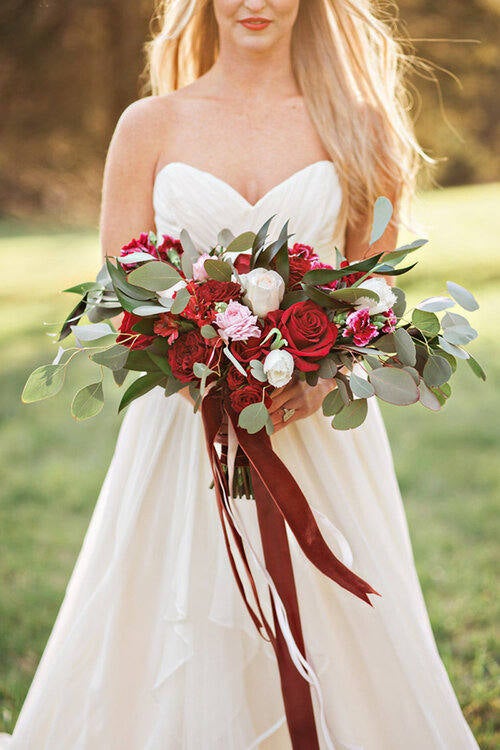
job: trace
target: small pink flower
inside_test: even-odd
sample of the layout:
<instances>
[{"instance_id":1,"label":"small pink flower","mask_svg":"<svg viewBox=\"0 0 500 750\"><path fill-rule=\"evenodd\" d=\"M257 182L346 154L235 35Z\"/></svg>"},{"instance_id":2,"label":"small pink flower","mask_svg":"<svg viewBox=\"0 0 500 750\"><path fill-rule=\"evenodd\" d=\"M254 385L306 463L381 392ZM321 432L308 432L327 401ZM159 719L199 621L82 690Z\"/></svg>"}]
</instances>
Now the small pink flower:
<instances>
[{"instance_id":1,"label":"small pink flower","mask_svg":"<svg viewBox=\"0 0 500 750\"><path fill-rule=\"evenodd\" d=\"M392 333L395 329L397 322L397 318L392 308L381 314L387 319L385 324L381 330L384 333Z\"/></svg>"},{"instance_id":2,"label":"small pink flower","mask_svg":"<svg viewBox=\"0 0 500 750\"><path fill-rule=\"evenodd\" d=\"M251 310L246 306L232 299L228 304L224 312L219 312L215 317L214 323L218 327L220 336L226 341L230 338L235 341L243 341L251 337L261 337L261 330L257 324L258 317L252 314Z\"/></svg>"},{"instance_id":3,"label":"small pink flower","mask_svg":"<svg viewBox=\"0 0 500 750\"><path fill-rule=\"evenodd\" d=\"M342 337L347 337L352 336L354 343L358 346L365 346L378 335L378 329L372 323L370 319L369 308L361 308L349 314L346 319L346 327L342 333Z\"/></svg>"},{"instance_id":4,"label":"small pink flower","mask_svg":"<svg viewBox=\"0 0 500 750\"><path fill-rule=\"evenodd\" d=\"M300 257L310 261L319 261L319 257L312 246L300 243L295 243L288 251L290 256L296 257Z\"/></svg>"},{"instance_id":5,"label":"small pink flower","mask_svg":"<svg viewBox=\"0 0 500 750\"><path fill-rule=\"evenodd\" d=\"M205 260L209 259L210 255L207 253L202 253L199 257L193 264L193 279L197 281L204 281L208 279L208 275L204 267Z\"/></svg>"}]
</instances>

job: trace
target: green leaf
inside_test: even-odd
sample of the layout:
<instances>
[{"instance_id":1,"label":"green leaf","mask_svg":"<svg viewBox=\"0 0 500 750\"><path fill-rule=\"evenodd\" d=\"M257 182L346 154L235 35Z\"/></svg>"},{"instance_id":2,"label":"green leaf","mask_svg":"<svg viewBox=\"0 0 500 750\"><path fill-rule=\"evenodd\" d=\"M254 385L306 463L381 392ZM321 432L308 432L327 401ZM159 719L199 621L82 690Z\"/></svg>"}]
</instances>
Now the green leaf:
<instances>
[{"instance_id":1,"label":"green leaf","mask_svg":"<svg viewBox=\"0 0 500 750\"><path fill-rule=\"evenodd\" d=\"M254 232L246 231L235 237L229 244L226 248L226 252L232 252L239 253L244 252L251 249L256 236Z\"/></svg>"},{"instance_id":2,"label":"green leaf","mask_svg":"<svg viewBox=\"0 0 500 750\"><path fill-rule=\"evenodd\" d=\"M379 196L376 200L374 206L374 211L372 228L370 240L370 245L377 241L384 233L389 223L393 213L393 207L391 202L386 196Z\"/></svg>"},{"instance_id":3,"label":"green leaf","mask_svg":"<svg viewBox=\"0 0 500 750\"><path fill-rule=\"evenodd\" d=\"M127 359L124 365L124 369L142 372L155 372L159 370L158 366L154 363L149 354L145 349L130 349Z\"/></svg>"},{"instance_id":4,"label":"green leaf","mask_svg":"<svg viewBox=\"0 0 500 750\"><path fill-rule=\"evenodd\" d=\"M121 303L121 295L133 300L146 301L151 299L151 295L147 288L141 288L141 284L136 282L132 283L132 275L136 270L127 275L119 263L116 267L110 260L109 257L106 257L106 266L113 285L114 290ZM145 268L150 263L140 267Z\"/></svg>"},{"instance_id":5,"label":"green leaf","mask_svg":"<svg viewBox=\"0 0 500 750\"><path fill-rule=\"evenodd\" d=\"M398 405L408 405L416 402L419 398L419 394L417 386L411 374L402 369L385 366L371 371L368 376L369 380L373 386L377 397L386 402Z\"/></svg>"},{"instance_id":6,"label":"green leaf","mask_svg":"<svg viewBox=\"0 0 500 750\"><path fill-rule=\"evenodd\" d=\"M157 385L161 385L166 382L166 378L163 372L152 372L144 375L135 380L128 388L123 395L118 408L118 413L131 403L132 401L148 392Z\"/></svg>"},{"instance_id":7,"label":"green leaf","mask_svg":"<svg viewBox=\"0 0 500 750\"><path fill-rule=\"evenodd\" d=\"M183 279L175 268L169 264L161 261L151 261L132 271L128 277L129 282L136 284L148 290L155 291L167 290Z\"/></svg>"},{"instance_id":8,"label":"green leaf","mask_svg":"<svg viewBox=\"0 0 500 750\"><path fill-rule=\"evenodd\" d=\"M414 268L417 264L417 261L409 266L399 269L397 269L393 266L389 264L383 264L378 266L373 269L372 273L377 274L388 274L394 276L398 276L408 272Z\"/></svg>"},{"instance_id":9,"label":"green leaf","mask_svg":"<svg viewBox=\"0 0 500 750\"><path fill-rule=\"evenodd\" d=\"M470 356L467 361L468 365L476 376L485 381L487 376L485 372L477 360L471 355Z\"/></svg>"},{"instance_id":10,"label":"green leaf","mask_svg":"<svg viewBox=\"0 0 500 750\"><path fill-rule=\"evenodd\" d=\"M21 399L23 403L30 403L42 400L53 396L59 392L64 384L66 369L65 364L47 364L37 368L30 374L22 392Z\"/></svg>"},{"instance_id":11,"label":"green leaf","mask_svg":"<svg viewBox=\"0 0 500 750\"><path fill-rule=\"evenodd\" d=\"M397 300L393 306L393 311L398 319L402 317L406 309L406 299L405 294L403 290L397 287L392 287L392 293L396 296Z\"/></svg>"},{"instance_id":12,"label":"green leaf","mask_svg":"<svg viewBox=\"0 0 500 750\"><path fill-rule=\"evenodd\" d=\"M103 351L90 354L89 357L92 361L105 366L112 370L118 370L123 369L130 350L126 347L120 344L117 344Z\"/></svg>"},{"instance_id":13,"label":"green leaf","mask_svg":"<svg viewBox=\"0 0 500 750\"><path fill-rule=\"evenodd\" d=\"M394 334L385 334L376 340L376 344L377 348L386 354L397 354L396 342Z\"/></svg>"},{"instance_id":14,"label":"green leaf","mask_svg":"<svg viewBox=\"0 0 500 750\"><path fill-rule=\"evenodd\" d=\"M250 434L254 434L260 431L266 424L269 418L269 413L263 402L259 402L246 406L240 413L238 419L238 424L242 429L246 429Z\"/></svg>"},{"instance_id":15,"label":"green leaf","mask_svg":"<svg viewBox=\"0 0 500 750\"><path fill-rule=\"evenodd\" d=\"M84 282L75 286L62 290L64 292L74 293L82 295L87 291L96 290L102 290L104 289L103 285L97 282Z\"/></svg>"},{"instance_id":16,"label":"green leaf","mask_svg":"<svg viewBox=\"0 0 500 750\"><path fill-rule=\"evenodd\" d=\"M433 337L439 333L441 327L439 319L433 312L428 312L417 309L414 309L412 316L412 323L417 328L425 335L429 337Z\"/></svg>"},{"instance_id":17,"label":"green leaf","mask_svg":"<svg viewBox=\"0 0 500 750\"><path fill-rule=\"evenodd\" d=\"M252 244L252 255L251 268L253 269L255 266L255 262L260 252L263 248L265 244L270 223L277 214L273 214L272 216L268 218L260 228L255 236L254 240Z\"/></svg>"},{"instance_id":18,"label":"green leaf","mask_svg":"<svg viewBox=\"0 0 500 750\"><path fill-rule=\"evenodd\" d=\"M357 428L363 423L366 417L368 408L367 400L364 398L360 398L354 400L335 415L332 421L332 427L339 430L345 430Z\"/></svg>"},{"instance_id":19,"label":"green leaf","mask_svg":"<svg viewBox=\"0 0 500 750\"><path fill-rule=\"evenodd\" d=\"M468 325L466 326L453 326L445 327L443 331L443 338L452 345L464 345L475 339L478 335L477 331Z\"/></svg>"},{"instance_id":20,"label":"green leaf","mask_svg":"<svg viewBox=\"0 0 500 750\"><path fill-rule=\"evenodd\" d=\"M123 383L128 375L130 371L127 370L123 368L121 369L112 371L113 378L117 386L120 387L124 384Z\"/></svg>"},{"instance_id":21,"label":"green leaf","mask_svg":"<svg viewBox=\"0 0 500 750\"><path fill-rule=\"evenodd\" d=\"M168 397L176 393L185 387L187 384L180 381L171 374L162 385L164 385L164 396Z\"/></svg>"},{"instance_id":22,"label":"green leaf","mask_svg":"<svg viewBox=\"0 0 500 750\"><path fill-rule=\"evenodd\" d=\"M292 291L286 292L280 305L281 309L287 309L292 305L298 302L304 301L308 298L306 292L302 290L296 290Z\"/></svg>"},{"instance_id":23,"label":"green leaf","mask_svg":"<svg viewBox=\"0 0 500 750\"><path fill-rule=\"evenodd\" d=\"M227 282L231 281L232 273L232 268L231 264L225 261L210 258L204 261L204 266L205 270L209 277L209 278L220 281Z\"/></svg>"},{"instance_id":24,"label":"green leaf","mask_svg":"<svg viewBox=\"0 0 500 750\"><path fill-rule=\"evenodd\" d=\"M437 387L448 381L453 372L449 361L440 355L433 355L428 358L423 370L423 377L426 385Z\"/></svg>"},{"instance_id":25,"label":"green leaf","mask_svg":"<svg viewBox=\"0 0 500 750\"><path fill-rule=\"evenodd\" d=\"M435 296L427 298L416 305L416 309L423 311L432 312L438 312L449 308L454 306L455 302L448 297L440 296Z\"/></svg>"},{"instance_id":26,"label":"green leaf","mask_svg":"<svg viewBox=\"0 0 500 750\"><path fill-rule=\"evenodd\" d=\"M480 306L470 291L452 281L446 281L448 291L455 301L463 308L469 311L477 310Z\"/></svg>"},{"instance_id":27,"label":"green leaf","mask_svg":"<svg viewBox=\"0 0 500 750\"><path fill-rule=\"evenodd\" d=\"M338 388L335 388L326 395L323 400L322 404L322 408L323 414L327 417L337 414L340 410L344 408L345 404L341 394Z\"/></svg>"},{"instance_id":28,"label":"green leaf","mask_svg":"<svg viewBox=\"0 0 500 750\"><path fill-rule=\"evenodd\" d=\"M250 370L253 377L261 382L267 382L267 376L263 368L263 363L258 360L254 359L250 361Z\"/></svg>"},{"instance_id":29,"label":"green leaf","mask_svg":"<svg viewBox=\"0 0 500 750\"><path fill-rule=\"evenodd\" d=\"M349 377L349 381L352 392L355 397L362 398L367 398L373 396L375 392L372 384L367 380L352 372Z\"/></svg>"},{"instance_id":30,"label":"green leaf","mask_svg":"<svg viewBox=\"0 0 500 750\"><path fill-rule=\"evenodd\" d=\"M418 387L419 389L419 399L423 406L433 411L439 411L441 408L441 403L438 397L427 386L424 380L421 380Z\"/></svg>"},{"instance_id":31,"label":"green leaf","mask_svg":"<svg viewBox=\"0 0 500 750\"><path fill-rule=\"evenodd\" d=\"M352 304L358 299L362 297L366 297L374 300L378 302L380 298L377 293L369 289L360 286L358 287L350 287L343 289L332 290L328 294L331 298Z\"/></svg>"},{"instance_id":32,"label":"green leaf","mask_svg":"<svg viewBox=\"0 0 500 750\"><path fill-rule=\"evenodd\" d=\"M160 305L140 305L135 307L133 311L135 315L142 316L149 316L161 314L165 313L166 311L165 307Z\"/></svg>"},{"instance_id":33,"label":"green leaf","mask_svg":"<svg viewBox=\"0 0 500 750\"><path fill-rule=\"evenodd\" d=\"M415 366L416 361L416 349L414 341L408 332L403 328L398 328L393 334L395 343L397 356L403 365Z\"/></svg>"},{"instance_id":34,"label":"green leaf","mask_svg":"<svg viewBox=\"0 0 500 750\"><path fill-rule=\"evenodd\" d=\"M439 336L438 341L440 348L446 352L460 359L468 359L470 355L468 352L455 345L450 343L445 339L441 336Z\"/></svg>"},{"instance_id":35,"label":"green leaf","mask_svg":"<svg viewBox=\"0 0 500 750\"><path fill-rule=\"evenodd\" d=\"M171 313L175 315L182 313L186 307L190 300L191 296L187 288L183 287L177 291L171 308Z\"/></svg>"},{"instance_id":36,"label":"green leaf","mask_svg":"<svg viewBox=\"0 0 500 750\"><path fill-rule=\"evenodd\" d=\"M336 363L330 355L321 360L319 368L317 372L320 378L325 379L329 379L334 378L337 373L338 368Z\"/></svg>"},{"instance_id":37,"label":"green leaf","mask_svg":"<svg viewBox=\"0 0 500 750\"><path fill-rule=\"evenodd\" d=\"M145 351L147 351L148 356L159 369L164 372L166 376L170 376L172 373L170 365L166 355L157 354L149 348Z\"/></svg>"},{"instance_id":38,"label":"green leaf","mask_svg":"<svg viewBox=\"0 0 500 750\"><path fill-rule=\"evenodd\" d=\"M420 381L420 375L419 373L414 367L410 366L404 366L402 369L409 373L413 378L416 384L418 385Z\"/></svg>"},{"instance_id":39,"label":"green leaf","mask_svg":"<svg viewBox=\"0 0 500 750\"><path fill-rule=\"evenodd\" d=\"M76 323L82 317L85 312L87 304L86 300L87 292L84 296L71 311L61 327L57 341L61 341L69 335L71 334L72 330L71 326Z\"/></svg>"},{"instance_id":40,"label":"green leaf","mask_svg":"<svg viewBox=\"0 0 500 750\"><path fill-rule=\"evenodd\" d=\"M104 395L103 393L102 380L88 385L78 390L73 399L71 406L71 413L74 418L78 420L84 420L92 417L99 413L102 409L104 404Z\"/></svg>"},{"instance_id":41,"label":"green leaf","mask_svg":"<svg viewBox=\"0 0 500 750\"><path fill-rule=\"evenodd\" d=\"M200 332L202 336L206 339L209 339L214 338L218 336L218 334L216 330L212 325L206 324L201 327Z\"/></svg>"}]
</instances>

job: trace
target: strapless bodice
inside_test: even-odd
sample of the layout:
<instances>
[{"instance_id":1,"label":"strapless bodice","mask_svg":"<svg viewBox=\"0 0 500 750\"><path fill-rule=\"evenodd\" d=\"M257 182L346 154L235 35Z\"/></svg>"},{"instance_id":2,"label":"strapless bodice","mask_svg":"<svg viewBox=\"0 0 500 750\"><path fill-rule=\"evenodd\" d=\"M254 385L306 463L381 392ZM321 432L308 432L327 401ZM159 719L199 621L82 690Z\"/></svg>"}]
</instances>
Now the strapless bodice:
<instances>
[{"instance_id":1,"label":"strapless bodice","mask_svg":"<svg viewBox=\"0 0 500 750\"><path fill-rule=\"evenodd\" d=\"M157 233L178 237L182 228L186 228L200 251L216 244L218 232L226 226L235 235L245 231L257 231L268 218L275 214L269 229L269 241L276 239L285 221L289 220L288 231L294 233L288 243L300 242L314 246L323 261L334 263L334 249L335 245L342 251L344 242L343 234L333 235L341 203L342 193L337 171L333 161L321 160L304 167L273 187L253 205L233 187L211 173L180 161L167 163L156 175L153 191L153 203Z\"/></svg>"}]
</instances>

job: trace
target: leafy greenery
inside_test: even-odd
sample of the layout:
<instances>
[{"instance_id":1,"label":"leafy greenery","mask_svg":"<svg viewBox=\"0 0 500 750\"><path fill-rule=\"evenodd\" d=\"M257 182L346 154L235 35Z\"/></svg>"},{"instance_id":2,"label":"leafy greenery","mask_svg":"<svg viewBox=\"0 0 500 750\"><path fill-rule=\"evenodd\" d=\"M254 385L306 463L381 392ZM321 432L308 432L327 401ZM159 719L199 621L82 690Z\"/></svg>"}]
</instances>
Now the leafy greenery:
<instances>
[{"instance_id":1,"label":"leafy greenery","mask_svg":"<svg viewBox=\"0 0 500 750\"><path fill-rule=\"evenodd\" d=\"M481 335L468 346L487 371L486 384L474 376L471 360L460 362L453 378L453 397L437 415L417 404L403 408L381 403L408 518L416 563L438 646L467 718L483 750L493 750L500 745L498 715L500 674L495 659L499 647L495 627L500 615L495 566L499 531L498 425L500 421L499 363L491 353L498 342L498 307L500 296L500 264L498 253L500 184L437 191L423 197L419 214L429 220L430 244L417 253L420 263L410 275L401 277L409 308L424 297L445 292L444 281L450 278L473 292L481 307L468 316ZM52 362L58 345L44 334L54 332L68 309L68 297L56 293L83 278L91 278L100 262L96 232L41 231L33 226L27 228L0 223L0 260L11 269L3 280L0 307L0 342L5 359L0 391L2 500L0 506L0 655L0 731L11 731L52 627L111 457L123 414L116 415L121 393L106 370L103 385L107 400L98 418L76 422L69 415L73 395L96 375L96 366L81 355L81 363L70 370L64 392L56 398L25 406L19 398L28 374L38 362ZM338 405L333 402L328 412L333 416ZM435 286L442 278L443 288Z\"/></svg>"}]
</instances>

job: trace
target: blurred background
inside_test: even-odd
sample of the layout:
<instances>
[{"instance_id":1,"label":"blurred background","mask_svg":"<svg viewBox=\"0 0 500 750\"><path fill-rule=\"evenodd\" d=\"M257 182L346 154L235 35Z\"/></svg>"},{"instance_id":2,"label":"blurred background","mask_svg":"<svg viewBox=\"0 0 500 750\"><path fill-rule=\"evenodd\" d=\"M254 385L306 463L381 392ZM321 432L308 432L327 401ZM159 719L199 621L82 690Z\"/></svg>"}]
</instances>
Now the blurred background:
<instances>
[{"instance_id":1,"label":"blurred background","mask_svg":"<svg viewBox=\"0 0 500 750\"><path fill-rule=\"evenodd\" d=\"M58 293L76 282L93 279L101 261L97 230L103 165L111 134L124 107L141 95L142 45L147 36L152 3L148 0L2 0L0 11L0 257L4 271L0 294L0 340L3 362L0 384L0 470L2 475L0 513L0 731L12 731L60 605L111 457L122 417L115 415L119 398L109 379L106 406L97 419L76 424L68 411L75 390L90 381L83 361L70 373L63 394L47 402L23 406L19 397L29 373L38 365L51 362L57 349L48 335L71 309L73 297ZM408 518L416 562L438 646L466 716L483 750L500 748L499 648L495 635L499 607L494 572L498 546L499 450L500 397L497 388L500 363L492 355L499 320L500 274L500 52L500 0L402 0L398 3L401 28L412 37L417 55L434 63L436 81L419 77L412 79L417 136L427 153L442 160L435 175L436 185L420 190L415 215L425 224L430 242L419 252L419 266L401 283L411 302L443 292L448 278L472 289L481 307L469 317L481 335L469 348L488 373L486 384L478 380L463 361L452 381L456 397L437 415L416 405L403 409L384 405L383 409ZM399 242L416 238L403 232Z\"/></svg>"}]
</instances>

